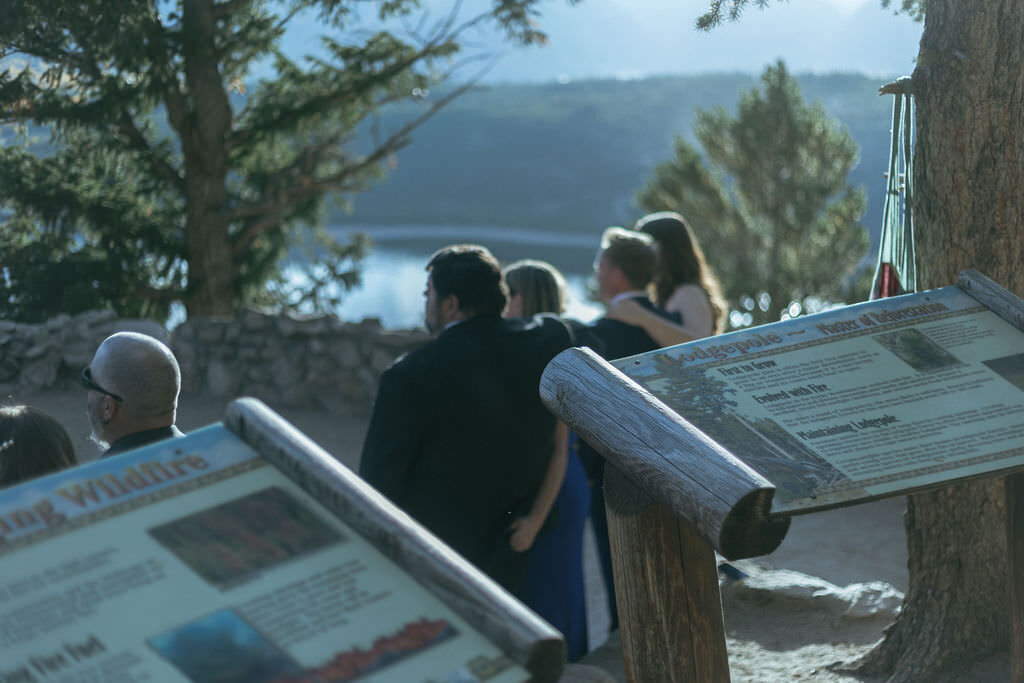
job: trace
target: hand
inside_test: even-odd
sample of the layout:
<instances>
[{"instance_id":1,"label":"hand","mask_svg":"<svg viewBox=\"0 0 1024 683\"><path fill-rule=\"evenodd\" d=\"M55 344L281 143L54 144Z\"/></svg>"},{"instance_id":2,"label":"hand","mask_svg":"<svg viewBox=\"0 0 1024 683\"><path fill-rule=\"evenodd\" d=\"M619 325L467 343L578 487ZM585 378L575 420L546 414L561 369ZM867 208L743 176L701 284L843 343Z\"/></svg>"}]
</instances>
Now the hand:
<instances>
[{"instance_id":1,"label":"hand","mask_svg":"<svg viewBox=\"0 0 1024 683\"><path fill-rule=\"evenodd\" d=\"M643 320L643 316L646 311L637 301L630 299L625 299L616 303L607 309L605 317L632 325L640 325Z\"/></svg>"},{"instance_id":2,"label":"hand","mask_svg":"<svg viewBox=\"0 0 1024 683\"><path fill-rule=\"evenodd\" d=\"M510 526L511 532L509 542L512 549L517 552L525 552L532 546L542 524L544 520L536 520L531 516L517 518Z\"/></svg>"}]
</instances>

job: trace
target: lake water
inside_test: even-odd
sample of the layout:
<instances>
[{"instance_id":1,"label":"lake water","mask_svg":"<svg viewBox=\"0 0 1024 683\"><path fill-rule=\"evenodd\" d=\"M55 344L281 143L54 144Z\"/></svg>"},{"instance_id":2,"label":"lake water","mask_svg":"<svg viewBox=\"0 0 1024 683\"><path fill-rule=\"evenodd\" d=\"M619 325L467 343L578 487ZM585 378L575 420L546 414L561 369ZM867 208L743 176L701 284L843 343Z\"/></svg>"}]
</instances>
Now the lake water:
<instances>
[{"instance_id":1,"label":"lake water","mask_svg":"<svg viewBox=\"0 0 1024 683\"><path fill-rule=\"evenodd\" d=\"M565 275L569 289L566 315L586 322L600 315L603 308L587 296L588 284L592 279L592 264L600 236L485 227L389 226L369 228L363 230L372 237L374 244L363 263L361 285L346 295L336 314L344 320L358 321L366 317L378 317L385 327L395 329L422 326L424 305L423 293L427 276L425 265L431 254L443 246L464 242L481 244L489 248L504 265L523 258L535 258L550 262ZM343 241L352 228L334 227L332 231Z\"/></svg>"}]
</instances>

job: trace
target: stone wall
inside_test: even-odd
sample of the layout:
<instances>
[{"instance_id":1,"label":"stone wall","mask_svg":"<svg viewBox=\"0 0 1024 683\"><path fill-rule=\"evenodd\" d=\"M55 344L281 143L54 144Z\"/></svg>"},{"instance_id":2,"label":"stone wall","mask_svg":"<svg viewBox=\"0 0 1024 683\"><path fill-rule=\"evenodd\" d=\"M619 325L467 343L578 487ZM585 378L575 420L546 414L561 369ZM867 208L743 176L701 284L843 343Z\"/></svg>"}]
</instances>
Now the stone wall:
<instances>
[{"instance_id":1,"label":"stone wall","mask_svg":"<svg viewBox=\"0 0 1024 683\"><path fill-rule=\"evenodd\" d=\"M177 357L182 371L183 393L205 393L227 399L243 395L254 396L281 405L306 408L346 406L358 415L369 412L380 373L399 355L423 343L428 337L422 330L392 331L383 329L375 318L349 324L331 316L305 319L247 311L234 320L192 319L169 331L154 321L120 319L111 311L93 311L74 316L62 315L39 325L0 321L0 385L5 394L20 389L36 390L73 384L103 338L116 331L129 330L150 334L169 344Z\"/></svg>"}]
</instances>

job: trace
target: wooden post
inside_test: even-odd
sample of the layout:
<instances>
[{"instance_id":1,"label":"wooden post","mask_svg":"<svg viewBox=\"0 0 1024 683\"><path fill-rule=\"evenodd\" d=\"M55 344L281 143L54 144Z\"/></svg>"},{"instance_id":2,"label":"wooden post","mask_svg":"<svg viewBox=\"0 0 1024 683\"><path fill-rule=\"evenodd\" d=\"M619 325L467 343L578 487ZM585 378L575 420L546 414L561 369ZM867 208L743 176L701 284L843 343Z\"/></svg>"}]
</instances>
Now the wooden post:
<instances>
[{"instance_id":1,"label":"wooden post","mask_svg":"<svg viewBox=\"0 0 1024 683\"><path fill-rule=\"evenodd\" d=\"M714 549L733 559L766 554L779 545L789 526L789 518L775 519L769 515L774 487L756 472L730 454L589 349L570 349L557 356L547 367L541 381L541 397L545 404L606 458L605 494L625 667L628 680L638 683L689 681L719 683L729 680L728 660Z\"/></svg>"},{"instance_id":2,"label":"wooden post","mask_svg":"<svg viewBox=\"0 0 1024 683\"><path fill-rule=\"evenodd\" d=\"M627 680L637 683L652 681L728 682L730 678L715 551L689 521L677 517L669 507L655 502L641 492L613 466L608 465L605 472L606 505L621 629L623 658Z\"/></svg>"},{"instance_id":3,"label":"wooden post","mask_svg":"<svg viewBox=\"0 0 1024 683\"><path fill-rule=\"evenodd\" d=\"M771 552L783 541L790 519L772 517L769 512L776 487L588 348L572 348L557 355L541 375L540 396L545 405L655 501L668 505L675 515L689 521L709 544L729 559L760 556Z\"/></svg>"}]
</instances>

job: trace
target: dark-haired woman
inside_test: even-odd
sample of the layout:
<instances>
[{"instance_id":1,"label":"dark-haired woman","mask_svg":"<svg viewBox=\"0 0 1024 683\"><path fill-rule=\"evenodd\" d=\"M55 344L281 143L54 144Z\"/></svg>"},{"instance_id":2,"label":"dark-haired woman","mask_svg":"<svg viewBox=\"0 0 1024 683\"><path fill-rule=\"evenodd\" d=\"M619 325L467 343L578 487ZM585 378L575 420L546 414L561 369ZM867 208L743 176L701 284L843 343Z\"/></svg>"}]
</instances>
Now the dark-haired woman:
<instances>
[{"instance_id":1,"label":"dark-haired woman","mask_svg":"<svg viewBox=\"0 0 1024 683\"><path fill-rule=\"evenodd\" d=\"M681 325L676 325L630 301L622 302L609 310L608 317L641 327L663 347L709 336L721 331L727 307L722 297L720 285L708 265L695 236L683 217L675 212L660 212L643 216L633 228L651 235L657 244L659 256L654 279L651 285L654 301L660 308L681 315Z\"/></svg>"},{"instance_id":2,"label":"dark-haired woman","mask_svg":"<svg viewBox=\"0 0 1024 683\"><path fill-rule=\"evenodd\" d=\"M76 465L77 460L71 440L65 429L51 416L33 407L22 405L0 407L0 487L5 487Z\"/></svg>"}]
</instances>

